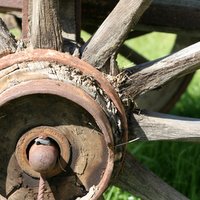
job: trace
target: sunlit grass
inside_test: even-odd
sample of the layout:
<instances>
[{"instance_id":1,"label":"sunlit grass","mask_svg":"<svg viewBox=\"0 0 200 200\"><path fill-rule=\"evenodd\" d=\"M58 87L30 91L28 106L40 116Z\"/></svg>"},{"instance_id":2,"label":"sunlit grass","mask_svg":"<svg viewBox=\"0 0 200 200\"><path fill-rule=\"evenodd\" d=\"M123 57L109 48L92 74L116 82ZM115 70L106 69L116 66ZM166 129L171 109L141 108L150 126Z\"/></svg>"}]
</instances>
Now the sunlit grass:
<instances>
[{"instance_id":1,"label":"sunlit grass","mask_svg":"<svg viewBox=\"0 0 200 200\"><path fill-rule=\"evenodd\" d=\"M133 196L127 192L123 191L119 188L113 186L109 188L104 194L104 198L107 200L141 200L141 198L138 198Z\"/></svg>"},{"instance_id":2,"label":"sunlit grass","mask_svg":"<svg viewBox=\"0 0 200 200\"><path fill-rule=\"evenodd\" d=\"M14 29L10 29L10 32L13 36L14 34L14 36L16 40L20 39L21 35L21 30L18 28L12 28Z\"/></svg>"},{"instance_id":3,"label":"sunlit grass","mask_svg":"<svg viewBox=\"0 0 200 200\"><path fill-rule=\"evenodd\" d=\"M152 32L143 36L138 37L134 39L130 39L125 42L126 45L142 55L147 59L150 60L154 60L154 59L162 57L166 55L170 52L173 47L174 41L175 43L176 36L175 34L165 33L156 32Z\"/></svg>"}]
</instances>

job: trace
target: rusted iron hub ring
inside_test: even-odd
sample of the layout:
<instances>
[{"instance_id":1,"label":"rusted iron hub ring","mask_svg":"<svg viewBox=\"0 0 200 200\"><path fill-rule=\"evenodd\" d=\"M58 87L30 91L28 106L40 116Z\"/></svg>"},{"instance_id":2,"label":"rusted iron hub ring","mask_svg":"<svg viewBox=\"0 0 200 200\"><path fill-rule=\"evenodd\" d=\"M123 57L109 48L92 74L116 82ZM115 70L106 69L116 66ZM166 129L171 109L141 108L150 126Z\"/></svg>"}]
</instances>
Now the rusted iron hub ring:
<instances>
[{"instance_id":1,"label":"rusted iron hub ring","mask_svg":"<svg viewBox=\"0 0 200 200\"><path fill-rule=\"evenodd\" d=\"M112 174L114 162L113 142L112 131L107 117L101 108L100 105L81 89L74 86L70 84L59 81L44 79L40 79L42 80L37 80L27 81L23 83L18 84L8 89L1 94L0 102L0 106L2 106L8 102L21 97L34 94L51 94L63 97L66 99L68 99L81 106L91 114L94 118L96 122L103 134L107 145L108 157L105 161L107 165L103 172L101 179L98 185L96 185L92 195L91 200L97 199L103 192L107 188L110 178ZM28 142L24 142L25 146L23 149L26 149L28 144L35 138L31 137ZM38 174L33 172L34 176L38 177ZM28 167L28 174L32 170ZM26 158L24 162L29 162ZM27 163L25 166L29 166ZM20 152L16 154L21 154Z\"/></svg>"},{"instance_id":2,"label":"rusted iron hub ring","mask_svg":"<svg viewBox=\"0 0 200 200\"><path fill-rule=\"evenodd\" d=\"M50 171L45 174L46 177L51 177L56 175L60 173L66 166L69 160L70 156L70 147L67 138L56 129L52 127L38 127L32 129L23 135L22 136L19 140L16 147L16 151L15 152L18 163L22 169L24 171L28 174L33 177L39 178L40 174L32 169L32 168L29 163L28 152L30 147L36 138L40 137L41 136L47 137L53 140L58 145L59 151L59 162L57 162L55 167Z\"/></svg>"},{"instance_id":3,"label":"rusted iron hub ring","mask_svg":"<svg viewBox=\"0 0 200 200\"><path fill-rule=\"evenodd\" d=\"M88 75L93 77L97 82L99 86L113 103L117 109L121 122L122 136L123 137L119 140L124 143L127 142L128 138L128 129L126 115L124 108L118 95L115 90L102 74L102 73L92 66L84 61L72 56L71 55L62 53L54 50L44 49L36 49L34 50L24 51L13 54L8 55L2 58L1 59L0 66L0 70L1 70L15 64L23 63L24 62L45 61L62 64L68 66L72 67L81 71L84 75Z\"/></svg>"},{"instance_id":4,"label":"rusted iron hub ring","mask_svg":"<svg viewBox=\"0 0 200 200\"><path fill-rule=\"evenodd\" d=\"M104 136L107 147L108 155L106 162L107 164L99 183L96 187L90 199L97 199L106 188L110 179L113 170L115 147L116 141L125 142L127 141L127 124L125 112L122 104L117 94L114 89L101 73L92 66L77 58L75 58L69 55L52 50L36 49L37 50L27 51L17 53L3 57L0 61L0 70L3 70L13 65L22 63L37 62L47 62L56 64L56 63L67 66L79 70L82 74L93 78L95 81L99 89L103 91L103 96L107 96L105 100L109 100L116 110L113 114L119 116L119 121L117 121L117 125L119 126L120 134L116 134L111 125L109 115L103 107L89 94L82 88L77 87L77 85L69 83L64 80L57 80L46 76L46 78L38 78L30 77L26 78L22 81L18 80L18 82L10 87L4 88L0 96L0 106L2 106L8 102L21 97L34 94L50 94L63 97L77 104L86 110L93 117ZM26 150L30 142L34 140L33 138L27 141L23 149ZM30 174L30 170L24 169L28 174ZM38 178L38 174L31 175ZM25 157L25 162L27 165L27 157ZM25 152L15 154L22 154L26 155ZM17 156L19 161L20 156ZM59 148L62 147L58 144ZM48 176L52 176L52 173ZM53 138L58 143L53 137Z\"/></svg>"}]
</instances>

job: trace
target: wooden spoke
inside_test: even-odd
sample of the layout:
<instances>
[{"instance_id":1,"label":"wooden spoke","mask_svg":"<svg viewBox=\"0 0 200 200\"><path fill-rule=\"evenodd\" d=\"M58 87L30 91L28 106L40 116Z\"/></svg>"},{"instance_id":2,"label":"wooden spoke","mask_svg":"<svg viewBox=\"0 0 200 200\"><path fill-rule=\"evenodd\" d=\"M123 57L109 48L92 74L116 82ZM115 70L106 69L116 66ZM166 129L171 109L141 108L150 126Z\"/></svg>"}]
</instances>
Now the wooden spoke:
<instances>
[{"instance_id":1,"label":"wooden spoke","mask_svg":"<svg viewBox=\"0 0 200 200\"><path fill-rule=\"evenodd\" d=\"M200 22L200 4L199 0L154 0L148 10L144 14L141 18L137 27L136 26L137 30L156 31L166 32L185 33L190 36L195 34L199 38ZM115 0L103 0L99 1L83 0L83 7L86 9L83 9L83 21L91 26L96 27L109 12L110 14L111 8L118 2ZM99 11L99 7L103 7L100 13ZM95 12L95 16L91 18L91 17Z\"/></svg>"},{"instance_id":2,"label":"wooden spoke","mask_svg":"<svg viewBox=\"0 0 200 200\"><path fill-rule=\"evenodd\" d=\"M71 0L67 2L63 0L59 1L53 0L47 1L49 0L41 0L43 1L38 0L34 1L32 0L30 4L29 12L31 13L30 31L31 39L30 37L31 44L33 48L48 48L68 52L73 54L76 49L78 43L80 39L80 0L75 0L77 1ZM64 42L63 40L64 37Z\"/></svg>"},{"instance_id":3,"label":"wooden spoke","mask_svg":"<svg viewBox=\"0 0 200 200\"><path fill-rule=\"evenodd\" d=\"M154 31L156 26L157 31L165 32L169 32L184 33L188 35L186 36L192 36L197 35L195 36L199 37L200 19L199 14L200 16L200 4L199 0L165 0L155 0L152 4L148 10L142 17L140 23L141 26L137 28L143 30L150 30Z\"/></svg>"},{"instance_id":4,"label":"wooden spoke","mask_svg":"<svg viewBox=\"0 0 200 200\"><path fill-rule=\"evenodd\" d=\"M193 73L175 80L171 81L167 84L158 90L152 90L148 92L143 95L140 95L138 99L136 99L136 102L139 108L144 109L155 111L163 112L166 113L170 111L171 109L175 104L186 89L193 76ZM176 40L173 47L172 51L173 53L186 47L199 41L199 38L189 37L186 35L181 35L181 34L176 36ZM161 99L158 102L157 99Z\"/></svg>"},{"instance_id":5,"label":"wooden spoke","mask_svg":"<svg viewBox=\"0 0 200 200\"><path fill-rule=\"evenodd\" d=\"M0 57L1 57L10 53L14 53L15 52L17 47L15 39L13 37L9 32L4 22L3 22L1 18L0 19Z\"/></svg>"},{"instance_id":6,"label":"wooden spoke","mask_svg":"<svg viewBox=\"0 0 200 200\"><path fill-rule=\"evenodd\" d=\"M138 196L144 200L173 200L177 199L180 200L188 200L188 198L187 198L178 192L173 188L163 181L149 170L143 167L134 157L127 153L125 160L124 167L118 177L117 177L113 180L113 184L137 196Z\"/></svg>"},{"instance_id":7,"label":"wooden spoke","mask_svg":"<svg viewBox=\"0 0 200 200\"><path fill-rule=\"evenodd\" d=\"M31 44L33 48L45 48L58 50L62 51L62 44L61 27L59 22L58 13L59 5L58 1L54 0L31 0L29 9L31 14L30 38Z\"/></svg>"},{"instance_id":8,"label":"wooden spoke","mask_svg":"<svg viewBox=\"0 0 200 200\"><path fill-rule=\"evenodd\" d=\"M129 119L129 140L134 139L132 138L137 138L140 140L147 140L151 141L158 140L168 140L191 141L200 141L200 119L188 118L184 117L180 117L172 115L158 113L154 112L142 111L140 113L136 114L137 113L132 113L132 115Z\"/></svg>"},{"instance_id":9,"label":"wooden spoke","mask_svg":"<svg viewBox=\"0 0 200 200\"><path fill-rule=\"evenodd\" d=\"M85 45L83 50L82 59L88 62L92 65L98 68L102 67L114 52L116 52L123 42L131 28L136 24L143 13L148 7L152 0L120 0L114 9L99 28L90 41Z\"/></svg>"},{"instance_id":10,"label":"wooden spoke","mask_svg":"<svg viewBox=\"0 0 200 200\"><path fill-rule=\"evenodd\" d=\"M125 81L122 82L119 87L121 93L125 96L130 96L134 98L149 91L160 87L170 81L183 76L192 72L200 68L200 42L197 43L175 53L163 59L158 60L153 62L146 63L142 65L138 65L138 66L127 69L124 71L124 75Z\"/></svg>"}]
</instances>

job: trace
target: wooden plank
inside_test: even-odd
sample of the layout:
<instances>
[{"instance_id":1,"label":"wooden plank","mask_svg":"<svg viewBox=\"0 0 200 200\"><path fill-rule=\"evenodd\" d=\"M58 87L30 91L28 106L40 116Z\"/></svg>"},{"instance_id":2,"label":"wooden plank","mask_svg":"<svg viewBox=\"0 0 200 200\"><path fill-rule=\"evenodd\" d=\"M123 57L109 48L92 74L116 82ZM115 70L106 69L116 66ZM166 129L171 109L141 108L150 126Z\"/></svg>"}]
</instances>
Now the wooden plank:
<instances>
[{"instance_id":1,"label":"wooden plank","mask_svg":"<svg viewBox=\"0 0 200 200\"><path fill-rule=\"evenodd\" d=\"M158 90L153 90L142 95L137 99L136 100L137 106L141 109L145 109L154 111L169 112L171 109L175 104L186 89L193 76L193 72L192 74L190 74L185 77L180 78L170 82ZM175 43L172 52L176 52L186 47L199 41L199 39L197 38L193 38L186 35L177 35Z\"/></svg>"},{"instance_id":2,"label":"wooden plank","mask_svg":"<svg viewBox=\"0 0 200 200\"><path fill-rule=\"evenodd\" d=\"M56 0L32 0L29 5L31 5L29 9L31 17L30 30L30 38L31 44L33 48L42 48L53 49L61 51L62 49L62 42L61 27L59 21L59 12L58 14L59 6L59 2Z\"/></svg>"},{"instance_id":3,"label":"wooden plank","mask_svg":"<svg viewBox=\"0 0 200 200\"><path fill-rule=\"evenodd\" d=\"M149 8L144 14L141 18L137 26L136 25L136 30L154 31L173 32L178 33L180 32L198 36L200 35L200 0L154 0ZM108 1L104 0L97 2L99 1L83 0L83 21L90 25L92 27L96 26L101 23L114 7L118 1L112 0ZM83 24L84 27L87 24ZM92 18L91 16L96 16Z\"/></svg>"},{"instance_id":4,"label":"wooden plank","mask_svg":"<svg viewBox=\"0 0 200 200\"><path fill-rule=\"evenodd\" d=\"M197 0L154 0L150 7L141 19L136 29L139 30L145 30L150 31L154 30L166 32L184 32L191 35L200 35L200 2ZM118 1L113 0L107 1L108 0L95 1L87 0L83 0L82 3L83 11L82 9L83 25L83 29L87 30L90 25L90 29L96 30L97 28L111 11L117 3ZM0 11L2 12L18 10L22 10L22 0L0 0Z\"/></svg>"},{"instance_id":5,"label":"wooden plank","mask_svg":"<svg viewBox=\"0 0 200 200\"><path fill-rule=\"evenodd\" d=\"M99 28L88 43L87 43L83 47L82 59L88 62L92 65L98 68L102 68L106 62L111 56L112 54L116 52L121 45L125 39L131 28L136 25L143 12L147 9L151 2L151 0L120 0L119 2L103 23ZM132 9L126 9L130 7Z\"/></svg>"},{"instance_id":6,"label":"wooden plank","mask_svg":"<svg viewBox=\"0 0 200 200\"><path fill-rule=\"evenodd\" d=\"M14 11L21 11L22 7L22 1L24 0L1 0L0 3L0 10L1 12Z\"/></svg>"},{"instance_id":7,"label":"wooden plank","mask_svg":"<svg viewBox=\"0 0 200 200\"><path fill-rule=\"evenodd\" d=\"M143 167L134 157L127 153L122 171L121 172L118 177L115 178L112 183L117 186L139 197L143 200L188 200L188 198L184 196L174 189L149 170Z\"/></svg>"},{"instance_id":8,"label":"wooden plank","mask_svg":"<svg viewBox=\"0 0 200 200\"><path fill-rule=\"evenodd\" d=\"M129 140L131 140L136 137L140 140L146 140L150 141L165 140L188 141L192 141L199 142L200 140L200 119L181 117L172 115L146 111L140 111L138 112L132 113L132 116L130 116L128 124L129 124Z\"/></svg>"},{"instance_id":9,"label":"wooden plank","mask_svg":"<svg viewBox=\"0 0 200 200\"><path fill-rule=\"evenodd\" d=\"M147 31L154 30L160 31L167 32L174 32L178 33L179 32L186 33L190 35L193 35L200 36L200 1L198 0L155 0L154 3L143 16L141 19L140 24L142 26L138 26L139 31L140 30L149 30Z\"/></svg>"},{"instance_id":10,"label":"wooden plank","mask_svg":"<svg viewBox=\"0 0 200 200\"><path fill-rule=\"evenodd\" d=\"M124 71L124 75L120 73L120 78L117 80L119 81L118 85L119 91L125 98L130 97L134 99L138 96L147 92L148 91L158 88L172 80L173 80L191 73L195 71L200 68L200 42L198 42L163 59L158 59L160 60L150 62L130 68L129 68Z\"/></svg>"}]
</instances>

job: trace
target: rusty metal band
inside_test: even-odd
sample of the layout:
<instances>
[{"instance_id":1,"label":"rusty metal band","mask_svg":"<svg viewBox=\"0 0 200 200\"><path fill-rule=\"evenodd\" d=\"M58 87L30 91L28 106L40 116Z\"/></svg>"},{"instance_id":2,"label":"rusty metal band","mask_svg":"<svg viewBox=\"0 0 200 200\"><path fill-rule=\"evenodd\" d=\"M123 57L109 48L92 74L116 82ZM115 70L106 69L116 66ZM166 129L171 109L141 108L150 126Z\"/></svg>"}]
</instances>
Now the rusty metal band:
<instances>
[{"instance_id":1,"label":"rusty metal band","mask_svg":"<svg viewBox=\"0 0 200 200\"><path fill-rule=\"evenodd\" d=\"M54 62L59 64L68 65L75 68L79 69L82 73L93 77L98 83L100 87L105 93L112 101L117 109L122 123L122 130L123 134L122 143L126 143L128 139L128 129L126 115L124 108L118 95L115 90L102 74L102 73L93 67L89 64L78 58L74 57L68 54L62 53L54 50L44 49L36 49L34 50L24 51L13 54L8 55L0 59L0 70L1 70L15 64L24 62L39 61L43 61Z\"/></svg>"},{"instance_id":2,"label":"rusty metal band","mask_svg":"<svg viewBox=\"0 0 200 200\"><path fill-rule=\"evenodd\" d=\"M110 180L113 169L114 163L114 154L113 150L109 148L110 144L112 147L113 143L112 132L107 117L101 108L99 104L98 104L87 94L82 90L70 84L59 81L44 79L36 80L24 82L17 85L5 91L1 95L0 102L0 106L4 105L5 103L20 97L33 94L51 94L60 96L70 100L79 105L89 112L94 118L102 132L104 134L105 140L108 146L108 152L109 154L106 168L102 178L100 182L97 186L99 189L97 195L100 195L107 187ZM91 199L95 199L99 196L94 195L95 196Z\"/></svg>"}]
</instances>

